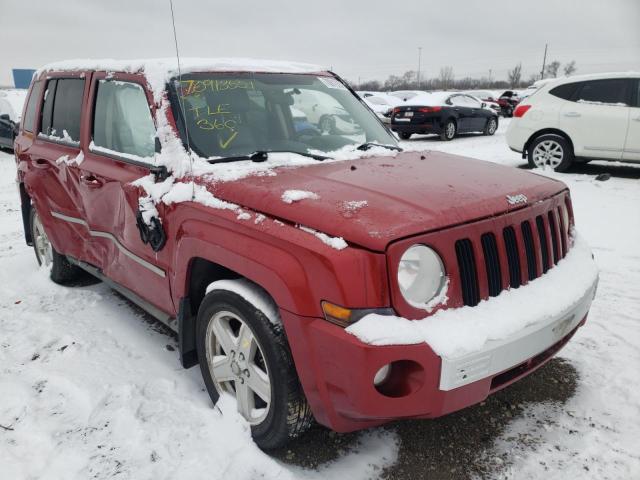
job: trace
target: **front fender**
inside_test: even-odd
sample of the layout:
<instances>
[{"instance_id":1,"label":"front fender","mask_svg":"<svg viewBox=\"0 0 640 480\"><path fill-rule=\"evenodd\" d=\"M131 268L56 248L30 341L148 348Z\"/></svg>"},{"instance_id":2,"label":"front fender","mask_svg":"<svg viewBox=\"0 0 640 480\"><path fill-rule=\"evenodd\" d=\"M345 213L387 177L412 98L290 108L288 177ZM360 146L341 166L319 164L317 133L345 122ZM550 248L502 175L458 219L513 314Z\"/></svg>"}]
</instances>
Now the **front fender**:
<instances>
[{"instance_id":1,"label":"front fender","mask_svg":"<svg viewBox=\"0 0 640 480\"><path fill-rule=\"evenodd\" d=\"M325 244L315 236L292 225L268 218L258 223L253 220L237 220L232 212L225 212L231 219L220 216L198 219L193 217L181 223L177 232L172 285L174 300L188 296L189 286L189 266L194 258L202 258L231 270L261 286L270 294L280 308L304 316L321 317L321 301L326 300L348 307L386 307L390 304L388 288L385 255L352 246L337 250Z\"/></svg>"}]
</instances>

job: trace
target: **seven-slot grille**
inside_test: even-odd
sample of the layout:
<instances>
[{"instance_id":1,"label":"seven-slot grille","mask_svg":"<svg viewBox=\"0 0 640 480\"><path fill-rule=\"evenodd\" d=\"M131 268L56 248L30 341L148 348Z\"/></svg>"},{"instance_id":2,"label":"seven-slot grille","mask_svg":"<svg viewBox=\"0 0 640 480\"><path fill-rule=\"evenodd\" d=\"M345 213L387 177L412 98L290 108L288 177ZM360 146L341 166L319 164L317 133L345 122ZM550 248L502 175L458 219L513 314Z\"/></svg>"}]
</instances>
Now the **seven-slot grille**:
<instances>
[{"instance_id":1,"label":"seven-slot grille","mask_svg":"<svg viewBox=\"0 0 640 480\"><path fill-rule=\"evenodd\" d=\"M486 275L488 296L496 296L506 288L518 288L527 280L534 280L554 266L566 255L568 242L562 209L567 207L563 205L536 216L525 220L520 223L506 226L501 232L486 232L481 235L479 245L475 245L470 238L462 238L456 242L455 249L464 305L475 306L481 301L480 282L484 283L485 278L478 278ZM506 259L506 265L501 265L500 256L501 249ZM485 268L481 271L478 262L482 262Z\"/></svg>"}]
</instances>

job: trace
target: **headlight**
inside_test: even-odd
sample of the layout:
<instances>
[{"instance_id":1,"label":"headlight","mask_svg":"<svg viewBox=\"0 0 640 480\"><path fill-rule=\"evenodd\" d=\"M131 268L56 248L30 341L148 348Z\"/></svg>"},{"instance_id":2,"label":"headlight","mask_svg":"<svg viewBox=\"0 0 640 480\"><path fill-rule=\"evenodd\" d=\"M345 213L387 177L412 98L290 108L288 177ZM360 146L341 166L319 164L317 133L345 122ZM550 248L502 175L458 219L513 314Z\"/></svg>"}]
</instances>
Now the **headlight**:
<instances>
[{"instance_id":1,"label":"headlight","mask_svg":"<svg viewBox=\"0 0 640 480\"><path fill-rule=\"evenodd\" d=\"M413 306L419 308L425 308L427 303L439 294L444 286L446 279L444 267L442 260L436 252L430 248L424 245L417 244L412 246L404 252L400 260L398 268L398 283L402 294L406 301Z\"/></svg>"}]
</instances>

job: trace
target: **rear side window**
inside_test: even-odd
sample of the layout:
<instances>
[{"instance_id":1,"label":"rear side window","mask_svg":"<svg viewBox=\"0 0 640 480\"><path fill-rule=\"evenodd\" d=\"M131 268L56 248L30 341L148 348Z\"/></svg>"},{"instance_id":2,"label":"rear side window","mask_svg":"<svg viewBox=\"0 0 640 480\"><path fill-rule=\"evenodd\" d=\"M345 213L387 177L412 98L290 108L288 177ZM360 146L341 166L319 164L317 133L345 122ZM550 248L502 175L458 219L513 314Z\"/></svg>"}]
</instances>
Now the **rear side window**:
<instances>
[{"instance_id":1,"label":"rear side window","mask_svg":"<svg viewBox=\"0 0 640 480\"><path fill-rule=\"evenodd\" d=\"M99 80L95 104L93 131L93 142L94 146L120 153L146 158L153 157L155 150L155 128L144 90L140 85L129 82L106 80Z\"/></svg>"},{"instance_id":2,"label":"rear side window","mask_svg":"<svg viewBox=\"0 0 640 480\"><path fill-rule=\"evenodd\" d=\"M34 131L36 115L36 109L40 98L42 87L42 81L36 81L33 86L27 104L26 108L23 123L23 129L30 132Z\"/></svg>"},{"instance_id":3,"label":"rear side window","mask_svg":"<svg viewBox=\"0 0 640 480\"><path fill-rule=\"evenodd\" d=\"M608 79L604 80L598 80L583 82L582 85L574 96L575 101L586 103L591 103L624 106L628 106L629 102L629 86L630 82L626 79Z\"/></svg>"},{"instance_id":4,"label":"rear side window","mask_svg":"<svg viewBox=\"0 0 640 480\"><path fill-rule=\"evenodd\" d=\"M73 143L78 143L80 138L80 125L85 79L53 79L48 82L44 102L42 113L42 123L40 131L45 135L58 138Z\"/></svg>"},{"instance_id":5,"label":"rear side window","mask_svg":"<svg viewBox=\"0 0 640 480\"><path fill-rule=\"evenodd\" d=\"M550 90L548 93L562 99L566 100L570 100L574 94L575 91L580 87L581 83L569 83L560 85Z\"/></svg>"}]
</instances>

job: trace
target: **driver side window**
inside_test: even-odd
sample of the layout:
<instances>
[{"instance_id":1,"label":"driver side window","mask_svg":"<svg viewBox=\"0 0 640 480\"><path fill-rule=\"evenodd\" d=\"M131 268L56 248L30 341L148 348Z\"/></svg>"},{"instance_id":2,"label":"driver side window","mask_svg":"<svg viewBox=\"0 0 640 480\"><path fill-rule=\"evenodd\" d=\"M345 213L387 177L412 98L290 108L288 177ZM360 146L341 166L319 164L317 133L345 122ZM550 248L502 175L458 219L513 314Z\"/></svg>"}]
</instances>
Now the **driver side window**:
<instances>
[{"instance_id":1,"label":"driver side window","mask_svg":"<svg viewBox=\"0 0 640 480\"><path fill-rule=\"evenodd\" d=\"M95 103L93 130L93 145L119 153L146 158L153 157L155 150L155 139L156 131L144 90L140 85L134 83L110 80L99 80Z\"/></svg>"}]
</instances>

